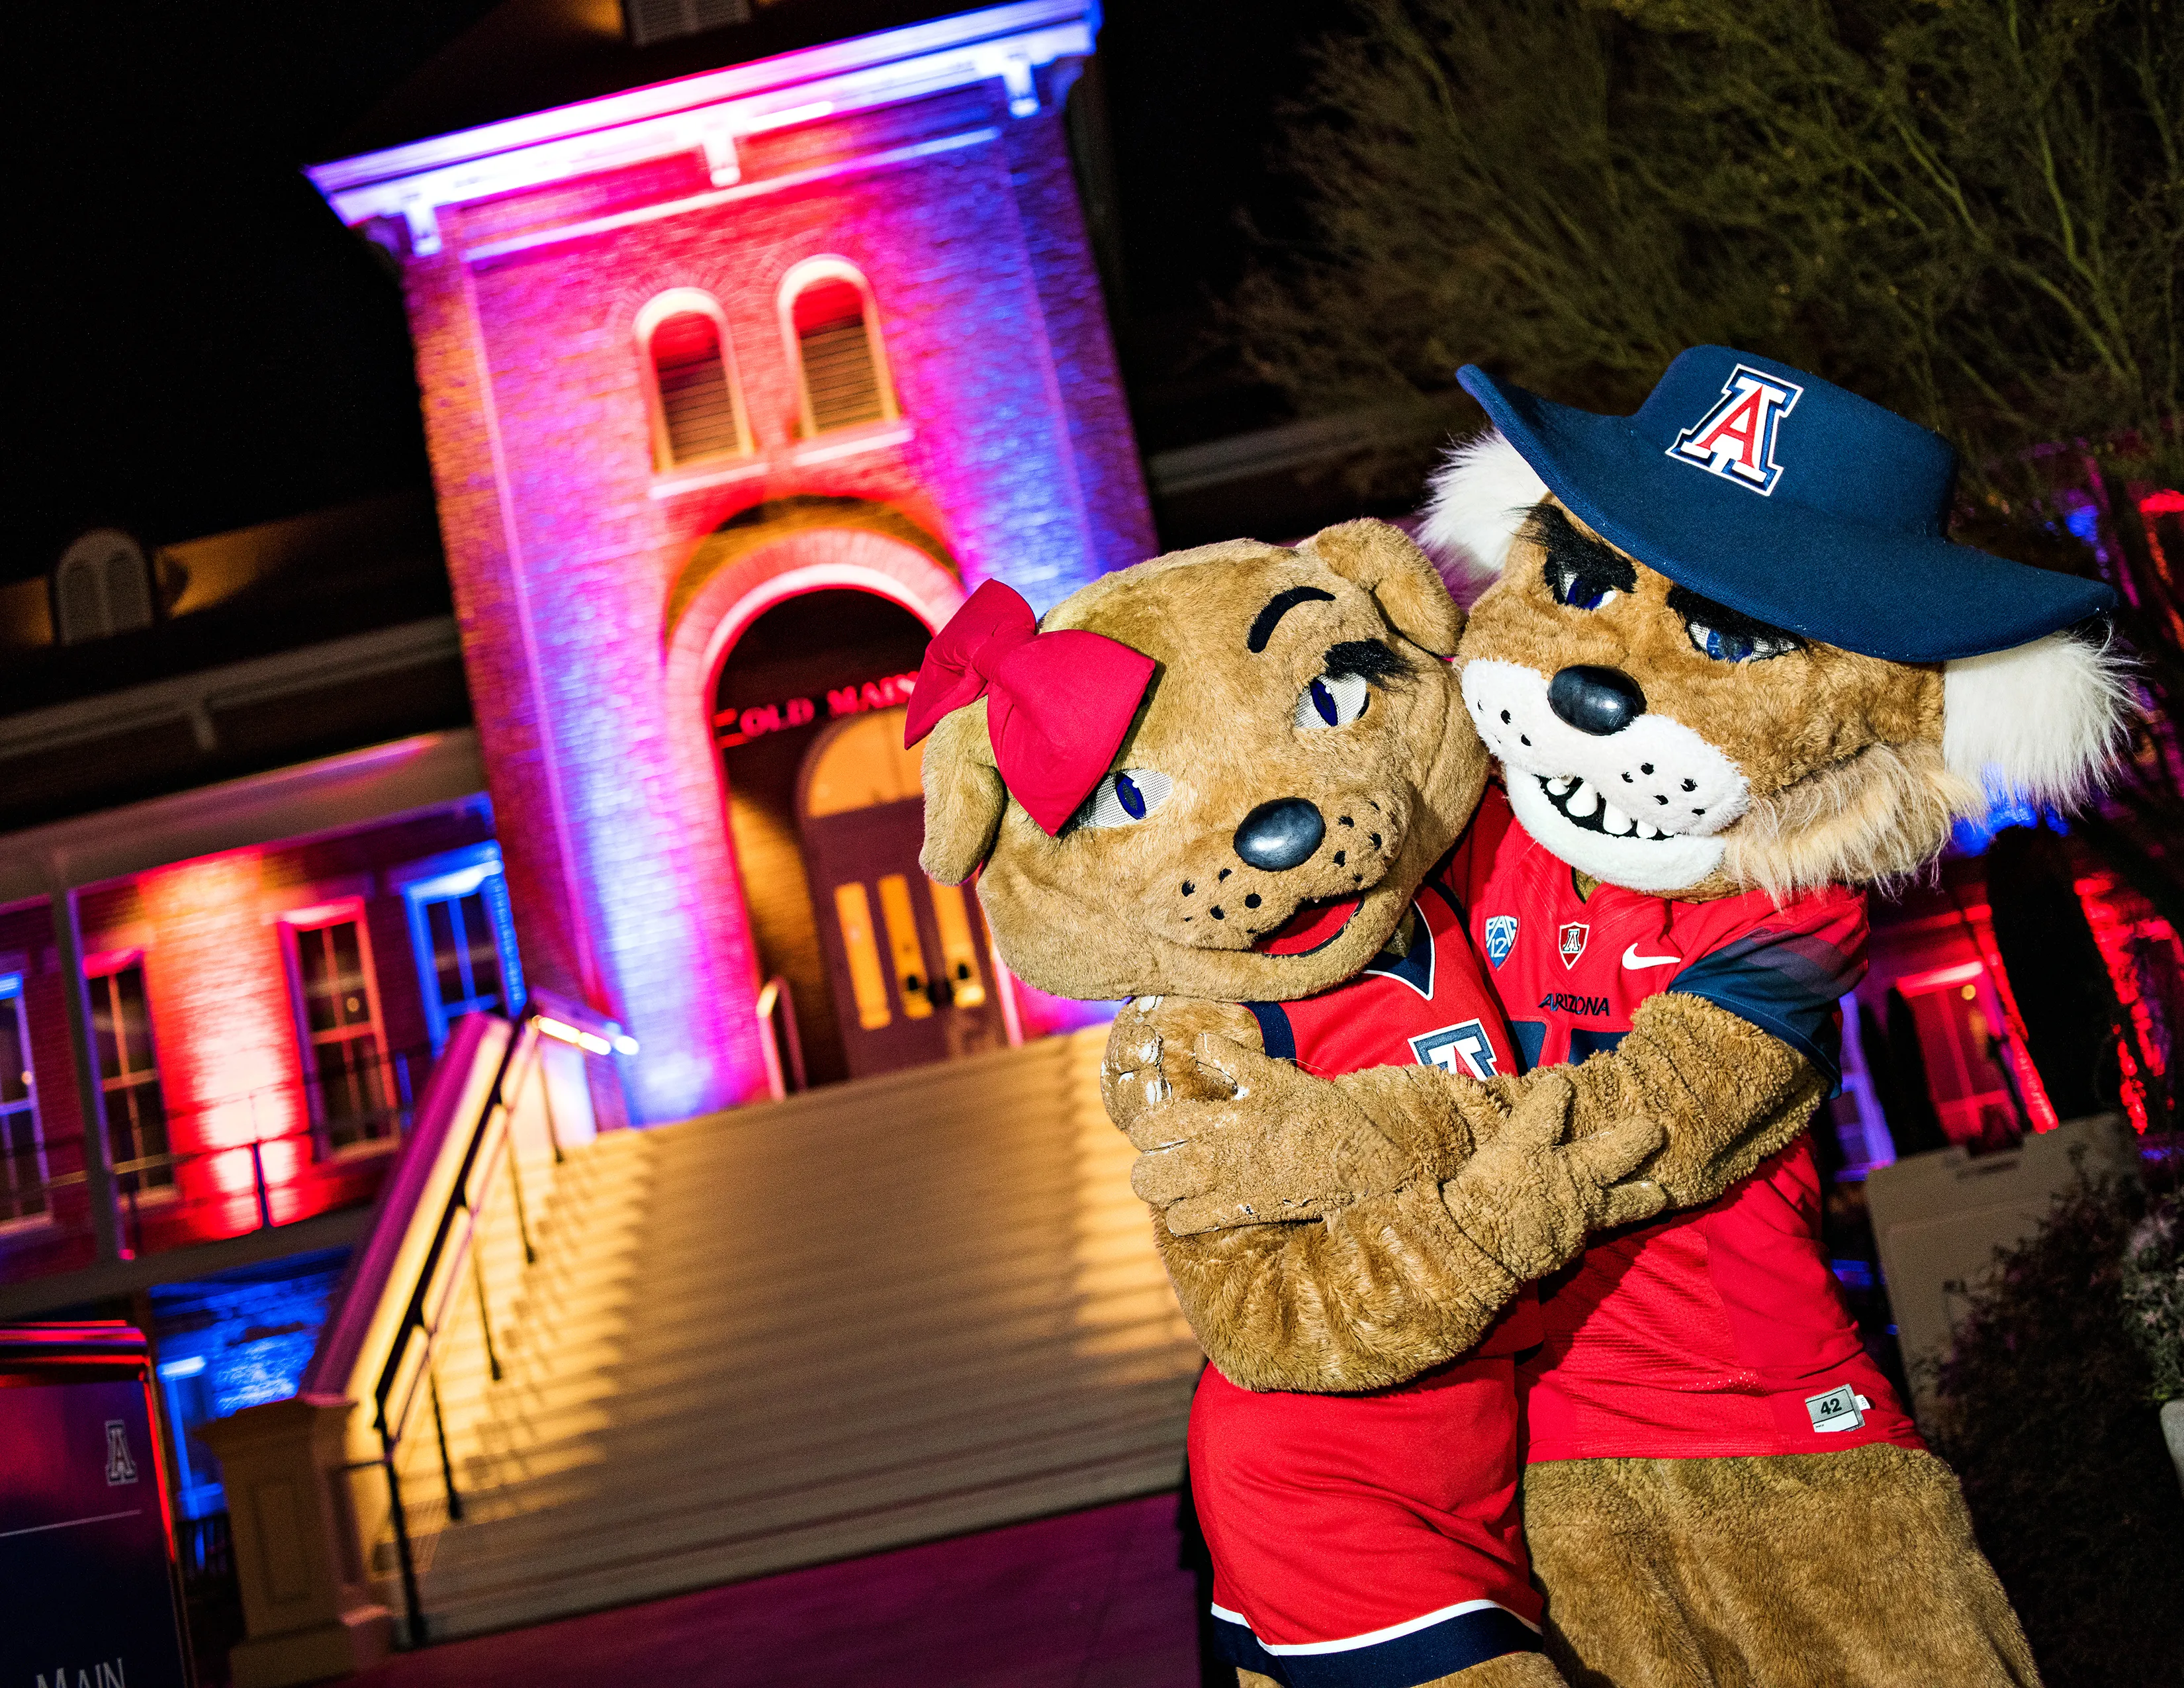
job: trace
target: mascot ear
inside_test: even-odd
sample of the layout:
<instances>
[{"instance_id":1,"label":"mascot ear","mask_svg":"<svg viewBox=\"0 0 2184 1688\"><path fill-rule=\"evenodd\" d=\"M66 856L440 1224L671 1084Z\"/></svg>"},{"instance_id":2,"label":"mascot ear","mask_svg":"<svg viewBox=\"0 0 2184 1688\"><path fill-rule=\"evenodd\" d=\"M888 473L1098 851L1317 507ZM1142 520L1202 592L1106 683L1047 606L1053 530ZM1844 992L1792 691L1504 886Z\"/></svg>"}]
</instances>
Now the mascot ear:
<instances>
[{"instance_id":1,"label":"mascot ear","mask_svg":"<svg viewBox=\"0 0 2184 1688\"><path fill-rule=\"evenodd\" d=\"M922 782L925 796L924 834L919 864L927 874L943 883L960 884L975 873L990 852L1009 797L994 763L988 733L986 700L983 699L943 716L927 741L922 760Z\"/></svg>"},{"instance_id":2,"label":"mascot ear","mask_svg":"<svg viewBox=\"0 0 2184 1688\"><path fill-rule=\"evenodd\" d=\"M2126 715L2135 702L2127 666L2105 642L2098 646L2059 632L2014 649L1949 661L1944 665L1943 755L1949 770L1997 792L2007 792L2036 802L2069 805L2089 797L2127 738Z\"/></svg>"},{"instance_id":3,"label":"mascot ear","mask_svg":"<svg viewBox=\"0 0 2184 1688\"><path fill-rule=\"evenodd\" d=\"M1496 428L1452 447L1432 479L1418 537L1460 603L1471 604L1499 578L1512 542L1535 506L1548 496L1548 488L1517 449Z\"/></svg>"},{"instance_id":4,"label":"mascot ear","mask_svg":"<svg viewBox=\"0 0 2184 1688\"><path fill-rule=\"evenodd\" d=\"M1465 620L1428 556L1399 529L1385 522L1362 518L1323 529L1299 549L1308 550L1337 574L1373 594L1384 615L1401 634L1438 657L1452 656Z\"/></svg>"}]
</instances>

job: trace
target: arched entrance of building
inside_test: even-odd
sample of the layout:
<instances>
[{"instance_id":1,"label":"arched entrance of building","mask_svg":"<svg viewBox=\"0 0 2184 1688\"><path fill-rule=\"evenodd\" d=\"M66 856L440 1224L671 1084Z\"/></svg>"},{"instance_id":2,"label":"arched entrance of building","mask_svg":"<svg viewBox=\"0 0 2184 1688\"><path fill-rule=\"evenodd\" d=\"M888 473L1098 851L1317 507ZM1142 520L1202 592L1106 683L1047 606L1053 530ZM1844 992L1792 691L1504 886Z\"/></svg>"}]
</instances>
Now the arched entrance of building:
<instances>
[{"instance_id":1,"label":"arched entrance of building","mask_svg":"<svg viewBox=\"0 0 2184 1688\"><path fill-rule=\"evenodd\" d=\"M915 673L931 632L923 621L900 603L856 588L822 587L781 598L749 621L722 661L709 716L722 777L721 788L760 978L786 981L809 1084L825 1084L876 1068L849 1059L858 1018L853 1000L837 989L841 945L832 931L831 901L806 856L802 798L807 762L830 727L900 713L894 705Z\"/></svg>"},{"instance_id":2,"label":"arched entrance of building","mask_svg":"<svg viewBox=\"0 0 2184 1688\"><path fill-rule=\"evenodd\" d=\"M753 999L721 1004L723 1015L768 1017L768 980L786 983L809 1083L816 1084L978 1047L1013 1033L1015 998L994 972L974 905L964 910L985 1004L956 1006L956 982L928 965L962 947L916 868L915 835L887 861L855 852L859 834L902 824L881 802L824 796L861 766L871 777L882 727L869 738L827 730L892 712L898 744L901 710L929 638L963 600L961 582L944 547L894 507L853 499L796 497L744 510L700 542L671 588L664 630L669 698L687 727L677 728L680 776L689 800L723 819L722 843L733 848L738 935L747 943ZM861 883L890 1003L889 1024L877 1039L859 1011L833 891L838 882ZM889 942L881 881L900 877L918 947L919 1009L908 1004ZM837 746L815 815L806 815L807 766L823 737ZM812 848L828 861L857 868L846 882L814 876ZM763 1039L788 1029L779 1017L752 1028Z\"/></svg>"},{"instance_id":3,"label":"arched entrance of building","mask_svg":"<svg viewBox=\"0 0 2184 1688\"><path fill-rule=\"evenodd\" d=\"M902 748L905 710L898 707L835 721L825 727L804 758L796 805L818 933L850 1072L857 1077L1000 1047L1008 1040L998 991L989 979L984 928L974 900L960 888L932 882L917 867L923 821L920 750Z\"/></svg>"}]
</instances>

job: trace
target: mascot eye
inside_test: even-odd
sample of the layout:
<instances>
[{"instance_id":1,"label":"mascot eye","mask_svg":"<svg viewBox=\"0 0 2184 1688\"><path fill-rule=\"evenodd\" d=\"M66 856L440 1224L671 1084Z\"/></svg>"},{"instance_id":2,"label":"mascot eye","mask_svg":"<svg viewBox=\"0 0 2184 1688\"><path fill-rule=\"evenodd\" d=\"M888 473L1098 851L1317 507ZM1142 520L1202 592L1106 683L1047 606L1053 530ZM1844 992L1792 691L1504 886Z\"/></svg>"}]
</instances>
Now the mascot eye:
<instances>
[{"instance_id":1,"label":"mascot eye","mask_svg":"<svg viewBox=\"0 0 2184 1688\"><path fill-rule=\"evenodd\" d=\"M1552 595L1559 604L1586 610L1600 610L1618 595L1618 588L1595 572L1559 560L1553 560L1547 565L1546 581Z\"/></svg>"},{"instance_id":2,"label":"mascot eye","mask_svg":"<svg viewBox=\"0 0 2184 1688\"><path fill-rule=\"evenodd\" d=\"M1312 729L1346 725L1359 719L1367 709L1370 689L1369 681L1362 675L1331 673L1312 680L1300 696L1292 720L1298 729Z\"/></svg>"},{"instance_id":3,"label":"mascot eye","mask_svg":"<svg viewBox=\"0 0 2184 1688\"><path fill-rule=\"evenodd\" d=\"M1798 643L1793 637L1758 629L1716 627L1693 616L1685 621L1688 635L1696 648L1713 660L1738 663L1773 659L1796 649Z\"/></svg>"},{"instance_id":4,"label":"mascot eye","mask_svg":"<svg viewBox=\"0 0 2184 1688\"><path fill-rule=\"evenodd\" d=\"M1111 772L1096 786L1075 817L1075 824L1094 827L1113 827L1135 824L1167 798L1173 788L1173 779L1162 773L1150 769L1127 769Z\"/></svg>"}]
</instances>

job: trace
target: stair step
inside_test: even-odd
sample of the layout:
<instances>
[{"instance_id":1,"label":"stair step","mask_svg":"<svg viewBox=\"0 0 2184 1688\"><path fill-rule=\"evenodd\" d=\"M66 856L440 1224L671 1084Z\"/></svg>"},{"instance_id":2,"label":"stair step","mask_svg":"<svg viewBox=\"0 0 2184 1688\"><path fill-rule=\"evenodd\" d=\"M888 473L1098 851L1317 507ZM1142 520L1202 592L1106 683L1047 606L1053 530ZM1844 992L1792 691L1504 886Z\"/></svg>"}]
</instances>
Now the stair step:
<instances>
[{"instance_id":1,"label":"stair step","mask_svg":"<svg viewBox=\"0 0 2184 1688\"><path fill-rule=\"evenodd\" d=\"M655 1128L608 1134L523 1175L528 1234L538 1256L527 1265L508 1201L489 1207L480 1251L500 1379L493 1379L471 1289L460 1290L435 1356L435 1377L466 1518L419 1540L425 1597L435 1637L483 1631L1171 1487L1200 1355L1162 1273L1145 1212L1127 1188L1132 1150L1099 1111L1097 1031ZM445 1507L430 1409L410 1427L402 1461L404 1504L421 1522Z\"/></svg>"}]
</instances>

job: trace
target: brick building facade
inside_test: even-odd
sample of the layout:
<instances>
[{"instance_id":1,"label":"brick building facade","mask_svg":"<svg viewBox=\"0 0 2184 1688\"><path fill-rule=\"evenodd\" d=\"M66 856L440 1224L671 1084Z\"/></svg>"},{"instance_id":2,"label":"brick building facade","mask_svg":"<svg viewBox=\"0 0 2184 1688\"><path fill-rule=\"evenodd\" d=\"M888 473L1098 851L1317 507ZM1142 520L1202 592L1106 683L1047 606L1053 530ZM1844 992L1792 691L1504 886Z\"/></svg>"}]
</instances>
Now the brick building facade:
<instances>
[{"instance_id":1,"label":"brick building facade","mask_svg":"<svg viewBox=\"0 0 2184 1688\"><path fill-rule=\"evenodd\" d=\"M525 966L535 982L584 1000L632 1029L643 1050L622 1071L633 1119L668 1120L765 1094L772 1061L755 1006L764 979L723 797L733 794L712 726L722 664L756 617L798 593L850 591L900 606L931 630L983 579L1006 579L1042 609L1099 573L1150 554L1156 546L1067 149L1060 109L1097 25L1084 0L1034 0L812 48L317 168L312 175L339 214L399 256L412 323L448 565Z\"/></svg>"}]
</instances>

